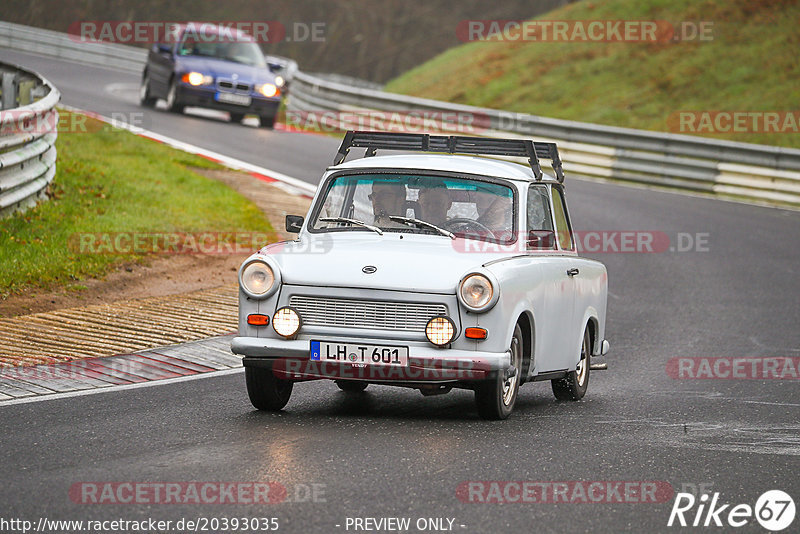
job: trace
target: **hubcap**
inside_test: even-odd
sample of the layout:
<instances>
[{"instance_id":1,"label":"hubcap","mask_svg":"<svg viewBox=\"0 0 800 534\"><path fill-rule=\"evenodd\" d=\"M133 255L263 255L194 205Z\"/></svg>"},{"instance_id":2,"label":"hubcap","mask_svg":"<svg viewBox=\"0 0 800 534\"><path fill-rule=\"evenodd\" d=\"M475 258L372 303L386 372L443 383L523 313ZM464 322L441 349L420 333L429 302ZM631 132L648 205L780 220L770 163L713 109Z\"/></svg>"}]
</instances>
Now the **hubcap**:
<instances>
[{"instance_id":1,"label":"hubcap","mask_svg":"<svg viewBox=\"0 0 800 534\"><path fill-rule=\"evenodd\" d=\"M507 407L511 403L519 376L521 372L521 352L518 338L514 337L511 344L511 363L517 370L514 376L511 377L506 380L503 386L503 402Z\"/></svg>"},{"instance_id":2,"label":"hubcap","mask_svg":"<svg viewBox=\"0 0 800 534\"><path fill-rule=\"evenodd\" d=\"M588 367L586 364L587 359L587 355L589 352L589 344L588 337L584 336L584 342L582 346L581 358L578 363L576 370L577 378L578 385L583 386L586 378Z\"/></svg>"}]
</instances>

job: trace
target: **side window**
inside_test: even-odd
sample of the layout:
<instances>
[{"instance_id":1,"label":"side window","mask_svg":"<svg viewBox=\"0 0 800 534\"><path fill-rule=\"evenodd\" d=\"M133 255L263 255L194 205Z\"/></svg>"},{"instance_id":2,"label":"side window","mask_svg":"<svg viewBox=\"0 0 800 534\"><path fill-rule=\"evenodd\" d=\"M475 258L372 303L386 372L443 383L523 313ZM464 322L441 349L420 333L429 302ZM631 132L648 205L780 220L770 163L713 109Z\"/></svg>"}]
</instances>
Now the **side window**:
<instances>
[{"instance_id":1,"label":"side window","mask_svg":"<svg viewBox=\"0 0 800 534\"><path fill-rule=\"evenodd\" d=\"M553 230L549 208L548 196L546 187L531 186L528 191L527 208L527 226L528 230Z\"/></svg>"},{"instance_id":2,"label":"side window","mask_svg":"<svg viewBox=\"0 0 800 534\"><path fill-rule=\"evenodd\" d=\"M574 246L571 229L566 212L562 191L556 187L552 187L553 209L557 236L563 250L573 250Z\"/></svg>"},{"instance_id":3,"label":"side window","mask_svg":"<svg viewBox=\"0 0 800 534\"><path fill-rule=\"evenodd\" d=\"M526 210L527 228L527 248L530 250L548 250L556 247L551 214L549 207L549 203L548 190L546 186L537 186L531 185L528 190Z\"/></svg>"}]
</instances>

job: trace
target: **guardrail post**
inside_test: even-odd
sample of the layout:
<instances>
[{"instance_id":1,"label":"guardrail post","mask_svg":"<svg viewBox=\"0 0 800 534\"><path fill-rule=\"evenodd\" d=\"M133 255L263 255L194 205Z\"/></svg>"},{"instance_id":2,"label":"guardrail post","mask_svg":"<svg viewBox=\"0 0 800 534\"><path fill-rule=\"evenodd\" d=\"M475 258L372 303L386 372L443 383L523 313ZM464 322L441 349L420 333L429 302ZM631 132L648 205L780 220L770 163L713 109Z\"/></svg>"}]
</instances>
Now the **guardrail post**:
<instances>
[{"instance_id":1,"label":"guardrail post","mask_svg":"<svg viewBox=\"0 0 800 534\"><path fill-rule=\"evenodd\" d=\"M11 109L16 107L17 96L16 92L17 88L17 74L10 72L2 72L2 101L0 104L0 109Z\"/></svg>"}]
</instances>

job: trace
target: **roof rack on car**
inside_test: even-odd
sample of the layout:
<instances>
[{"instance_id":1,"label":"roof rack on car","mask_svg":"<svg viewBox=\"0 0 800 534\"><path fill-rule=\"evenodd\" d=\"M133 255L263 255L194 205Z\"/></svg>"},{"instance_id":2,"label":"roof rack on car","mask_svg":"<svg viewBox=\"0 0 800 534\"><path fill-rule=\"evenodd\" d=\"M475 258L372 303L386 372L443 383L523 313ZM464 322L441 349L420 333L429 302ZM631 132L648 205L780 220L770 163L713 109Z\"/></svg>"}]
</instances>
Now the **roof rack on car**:
<instances>
[{"instance_id":1,"label":"roof rack on car","mask_svg":"<svg viewBox=\"0 0 800 534\"><path fill-rule=\"evenodd\" d=\"M441 152L453 154L458 153L527 157L536 179L541 181L543 176L538 158L550 159L559 184L564 181L564 175L556 144L519 139L504 139L458 136L441 136L425 134L348 131L345 136L334 160L334 166L344 161L352 147L366 148L365 157L374 156L377 149L385 149L405 151Z\"/></svg>"}]
</instances>

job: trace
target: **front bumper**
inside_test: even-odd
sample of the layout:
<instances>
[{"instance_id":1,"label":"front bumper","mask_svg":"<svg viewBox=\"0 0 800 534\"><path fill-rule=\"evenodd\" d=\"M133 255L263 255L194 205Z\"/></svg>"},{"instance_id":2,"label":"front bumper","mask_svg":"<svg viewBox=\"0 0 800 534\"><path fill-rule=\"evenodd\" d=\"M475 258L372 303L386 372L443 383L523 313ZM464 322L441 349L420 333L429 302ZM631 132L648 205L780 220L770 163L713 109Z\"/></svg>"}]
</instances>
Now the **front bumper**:
<instances>
[{"instance_id":1,"label":"front bumper","mask_svg":"<svg viewBox=\"0 0 800 534\"><path fill-rule=\"evenodd\" d=\"M231 349L233 353L243 355L243 365L255 367L280 366L281 371L290 375L292 372L309 377L366 380L378 382L392 382L413 381L436 382L480 380L488 377L491 373L508 369L511 364L509 351L499 353L452 349L442 349L406 341L369 339L346 340L338 339L334 341L380 345L398 345L407 346L409 350L408 366L401 368L368 365L359 367L344 363L310 361L310 339L289 340L269 338L237 337L232 340Z\"/></svg>"},{"instance_id":2,"label":"front bumper","mask_svg":"<svg viewBox=\"0 0 800 534\"><path fill-rule=\"evenodd\" d=\"M196 87L182 84L177 87L177 97L180 104L191 107L192 106L214 109L231 113L256 114L262 116L274 117L277 113L281 99L280 97L271 98L261 97L250 94L251 102L249 106L245 106L221 102L215 99L216 90L210 87L204 86Z\"/></svg>"}]
</instances>

